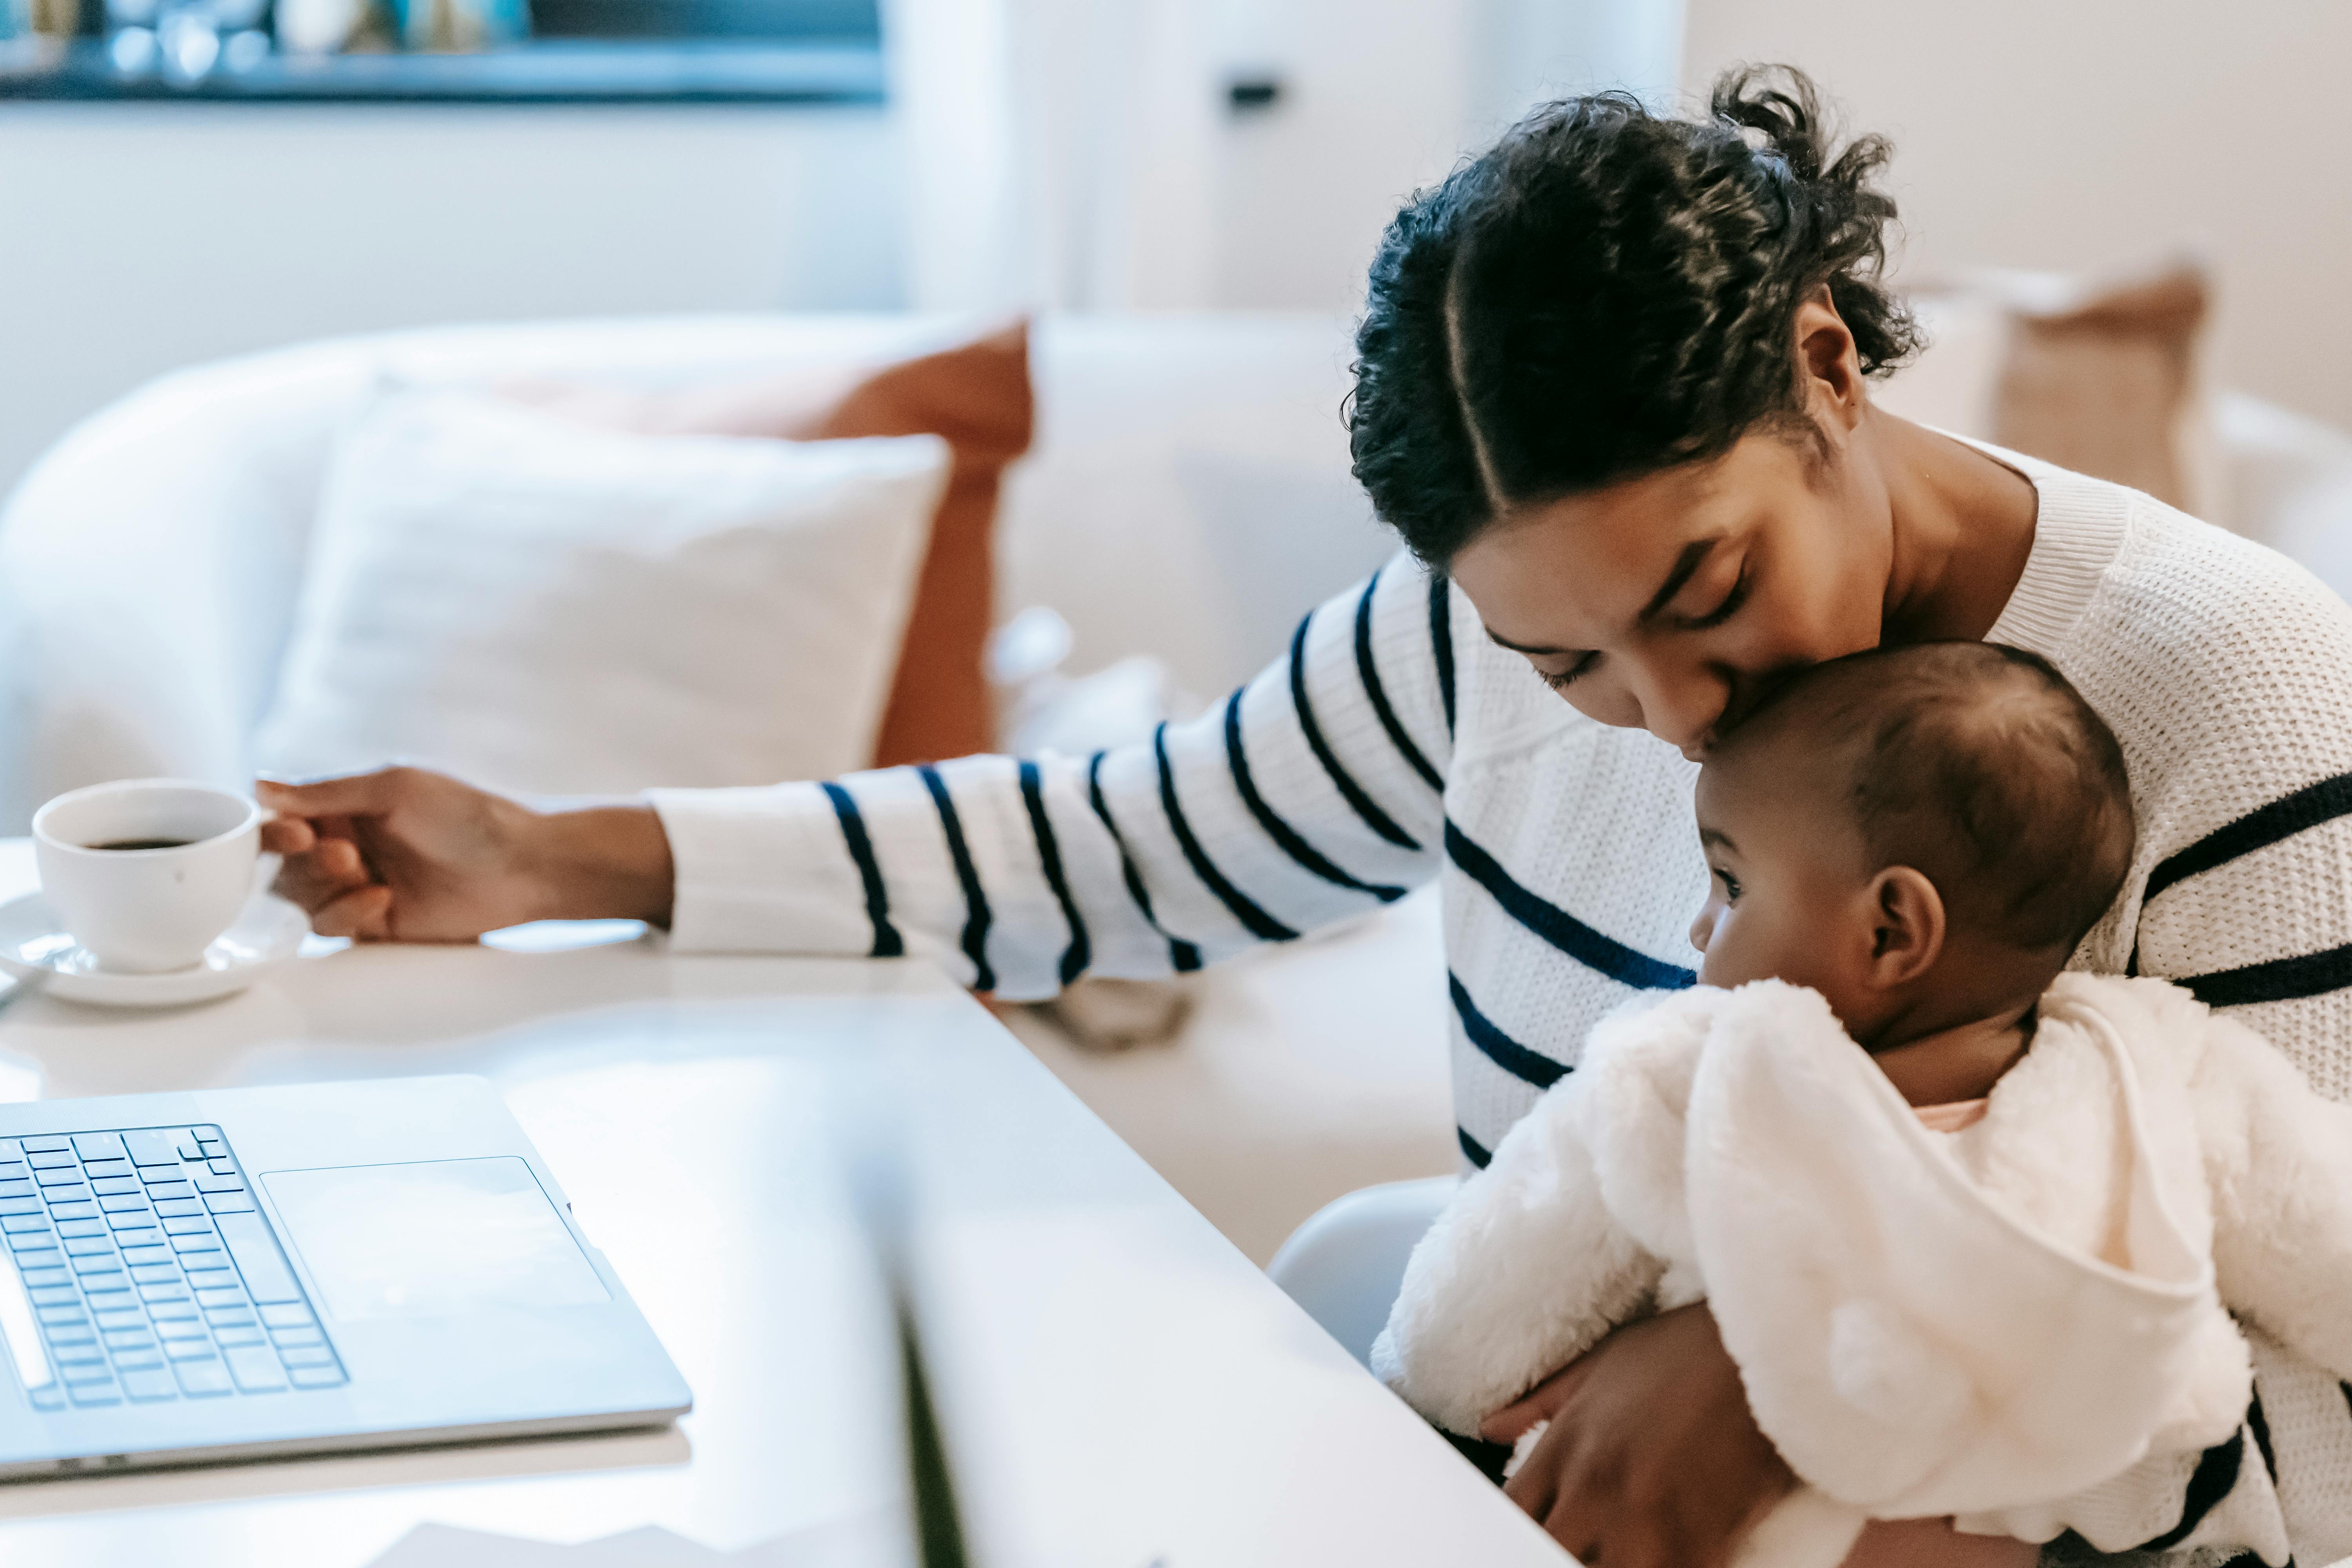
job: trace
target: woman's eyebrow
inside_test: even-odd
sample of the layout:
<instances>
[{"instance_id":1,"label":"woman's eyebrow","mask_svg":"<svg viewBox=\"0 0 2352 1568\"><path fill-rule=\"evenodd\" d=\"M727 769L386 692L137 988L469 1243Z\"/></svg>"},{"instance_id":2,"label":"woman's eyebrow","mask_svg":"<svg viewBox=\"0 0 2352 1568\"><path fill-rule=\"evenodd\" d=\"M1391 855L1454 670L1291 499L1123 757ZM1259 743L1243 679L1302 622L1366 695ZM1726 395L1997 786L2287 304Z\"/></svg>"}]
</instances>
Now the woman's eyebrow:
<instances>
[{"instance_id":1,"label":"woman's eyebrow","mask_svg":"<svg viewBox=\"0 0 2352 1568\"><path fill-rule=\"evenodd\" d=\"M1637 623L1647 622L1669 605L1719 542L1717 538L1696 540L1683 548L1664 584L1637 616Z\"/></svg>"}]
</instances>

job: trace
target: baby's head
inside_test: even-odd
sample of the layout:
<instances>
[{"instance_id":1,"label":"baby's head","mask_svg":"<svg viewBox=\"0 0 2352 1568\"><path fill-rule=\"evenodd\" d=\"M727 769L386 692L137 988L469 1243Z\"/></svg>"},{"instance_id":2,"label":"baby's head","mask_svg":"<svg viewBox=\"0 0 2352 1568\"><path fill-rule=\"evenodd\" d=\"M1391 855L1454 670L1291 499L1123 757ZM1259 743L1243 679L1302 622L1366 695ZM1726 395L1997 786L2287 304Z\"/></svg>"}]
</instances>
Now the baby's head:
<instances>
[{"instance_id":1,"label":"baby's head","mask_svg":"<svg viewBox=\"0 0 2352 1568\"><path fill-rule=\"evenodd\" d=\"M2132 857L2135 830L2125 765L2114 735L2061 674L2039 656L1990 643L1946 642L1874 650L1824 663L1792 678L1744 719L1709 755L1697 784L1697 823L1712 874L1709 900L1692 928L1705 984L1727 986L1771 976L1821 991L1853 1038L1874 1050L2032 1004L2118 894Z\"/></svg>"}]
</instances>

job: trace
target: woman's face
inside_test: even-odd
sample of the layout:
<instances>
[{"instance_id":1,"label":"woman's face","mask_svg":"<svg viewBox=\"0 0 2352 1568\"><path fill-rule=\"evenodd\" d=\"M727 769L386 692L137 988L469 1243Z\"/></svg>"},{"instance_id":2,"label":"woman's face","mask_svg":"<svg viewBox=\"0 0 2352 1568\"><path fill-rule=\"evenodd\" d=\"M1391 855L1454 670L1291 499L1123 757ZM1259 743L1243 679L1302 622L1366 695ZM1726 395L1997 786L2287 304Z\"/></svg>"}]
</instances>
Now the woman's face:
<instances>
[{"instance_id":1,"label":"woman's face","mask_svg":"<svg viewBox=\"0 0 2352 1568\"><path fill-rule=\"evenodd\" d=\"M1860 481L1851 447L1836 438L1826 455L1792 435L1751 432L1723 456L1514 511L1475 537L1451 562L1452 575L1475 605L1492 640L1526 657L1536 673L1580 712L1609 725L1643 728L1697 759L1778 674L1878 645L1894 549L1884 489Z\"/></svg>"}]
</instances>

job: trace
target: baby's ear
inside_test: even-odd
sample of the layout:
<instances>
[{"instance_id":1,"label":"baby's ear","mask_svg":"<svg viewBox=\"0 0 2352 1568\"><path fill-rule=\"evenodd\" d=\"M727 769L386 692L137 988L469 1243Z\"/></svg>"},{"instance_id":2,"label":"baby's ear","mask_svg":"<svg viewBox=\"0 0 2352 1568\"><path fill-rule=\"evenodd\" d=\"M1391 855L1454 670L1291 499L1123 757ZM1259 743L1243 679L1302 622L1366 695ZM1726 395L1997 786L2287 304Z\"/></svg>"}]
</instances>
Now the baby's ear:
<instances>
[{"instance_id":1,"label":"baby's ear","mask_svg":"<svg viewBox=\"0 0 2352 1568\"><path fill-rule=\"evenodd\" d=\"M1909 867L1892 867L1878 873L1869 888L1869 904L1873 924L1870 966L1872 980L1883 988L1902 985L1927 973L1939 959L1947 931L1946 910L1938 891L1929 878Z\"/></svg>"}]
</instances>

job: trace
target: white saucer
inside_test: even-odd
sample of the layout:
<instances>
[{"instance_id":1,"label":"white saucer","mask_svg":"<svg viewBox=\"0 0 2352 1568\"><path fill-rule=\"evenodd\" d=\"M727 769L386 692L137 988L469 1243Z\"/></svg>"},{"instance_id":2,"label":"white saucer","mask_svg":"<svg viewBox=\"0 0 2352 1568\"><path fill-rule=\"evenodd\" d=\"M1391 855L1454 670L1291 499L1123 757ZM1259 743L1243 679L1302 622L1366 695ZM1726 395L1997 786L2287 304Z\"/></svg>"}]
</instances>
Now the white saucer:
<instances>
[{"instance_id":1,"label":"white saucer","mask_svg":"<svg viewBox=\"0 0 2352 1568\"><path fill-rule=\"evenodd\" d=\"M161 973L110 973L99 967L93 956L76 943L41 894L35 891L0 904L0 970L16 977L21 985L79 1003L116 1007L159 1007L195 1003L235 994L296 955L310 927L300 909L269 892L256 893L233 926L207 948L201 963L189 968Z\"/></svg>"}]
</instances>

